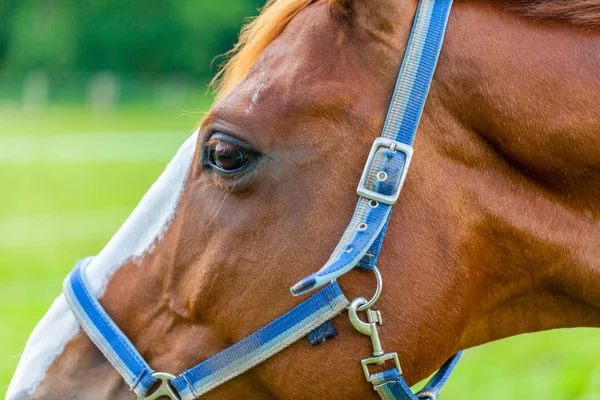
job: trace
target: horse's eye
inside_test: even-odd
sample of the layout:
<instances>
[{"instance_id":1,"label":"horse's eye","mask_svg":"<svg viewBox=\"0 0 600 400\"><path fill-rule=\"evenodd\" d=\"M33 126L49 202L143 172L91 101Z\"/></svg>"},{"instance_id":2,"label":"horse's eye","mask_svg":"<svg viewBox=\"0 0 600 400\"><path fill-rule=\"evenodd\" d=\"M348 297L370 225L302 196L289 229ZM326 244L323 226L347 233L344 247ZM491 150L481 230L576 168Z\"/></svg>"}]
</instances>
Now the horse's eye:
<instances>
[{"instance_id":1,"label":"horse's eye","mask_svg":"<svg viewBox=\"0 0 600 400\"><path fill-rule=\"evenodd\" d=\"M209 149L210 165L224 172L235 172L243 168L246 164L248 160L248 155L244 150L239 148L236 144L222 139L211 139L208 144Z\"/></svg>"}]
</instances>

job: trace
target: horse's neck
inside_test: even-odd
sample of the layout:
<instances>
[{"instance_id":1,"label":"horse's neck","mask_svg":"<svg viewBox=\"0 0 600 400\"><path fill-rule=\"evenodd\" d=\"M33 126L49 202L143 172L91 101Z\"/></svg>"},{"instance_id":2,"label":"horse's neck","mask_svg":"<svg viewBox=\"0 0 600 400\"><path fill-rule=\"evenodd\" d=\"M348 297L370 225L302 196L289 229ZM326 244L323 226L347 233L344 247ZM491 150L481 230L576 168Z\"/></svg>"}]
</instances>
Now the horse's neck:
<instances>
[{"instance_id":1,"label":"horse's neck","mask_svg":"<svg viewBox=\"0 0 600 400\"><path fill-rule=\"evenodd\" d=\"M454 262L465 263L471 283L476 289L470 299L475 305L459 346L464 348L518 334L563 327L600 326L600 201L600 157L598 139L593 126L598 117L597 105L592 107L593 96L583 96L590 91L574 91L581 97L572 99L571 103L545 103L543 114L557 114L557 121L537 115L527 105L508 110L504 120L485 105L461 103L465 112L483 112L478 115L458 115L456 110L441 104L443 99L434 95L430 107L436 118L424 118L423 130L427 132L424 147L430 147L438 156L447 181L462 188L454 194L454 220L460 221L456 240L463 250ZM571 129L568 134L563 121L568 121ZM449 110L440 118L439 108ZM490 95L491 100L502 94ZM558 84L558 90L563 91L562 84Z\"/></svg>"},{"instance_id":2,"label":"horse's neck","mask_svg":"<svg viewBox=\"0 0 600 400\"><path fill-rule=\"evenodd\" d=\"M552 35L538 33L545 28L508 16L500 18L493 9L479 12L478 18L489 18L478 25L484 32L475 33L464 6L458 4L453 17L466 20L451 23L422 125L416 154L431 153L423 157L438 158L438 168L448 186L461 188L451 191L438 189L446 198L458 227L453 230L451 241L461 250L450 262L463 265L474 288L469 298L474 305L461 342L462 348L521 333L571 326L600 326L600 192L600 137L598 133L600 80L589 78L597 75L597 60L589 54L600 54L598 33L585 33L567 26L555 27Z\"/></svg>"},{"instance_id":3,"label":"horse's neck","mask_svg":"<svg viewBox=\"0 0 600 400\"><path fill-rule=\"evenodd\" d=\"M466 224L473 231L465 243L470 255L467 259L473 276L481 276L481 290L478 296L478 315L469 328L467 341L492 340L520 333L575 326L599 326L600 320L600 271L600 220L573 208L533 181L492 170L474 168L462 174L461 183L468 194L463 198L477 217Z\"/></svg>"},{"instance_id":4,"label":"horse's neck","mask_svg":"<svg viewBox=\"0 0 600 400\"><path fill-rule=\"evenodd\" d=\"M512 174L523 178L524 182L534 184L540 189L539 194L592 218L600 218L600 137L598 131L600 124L600 83L597 70L600 51L600 30L581 31L580 27L563 24L544 24L507 13L504 7L497 7L490 3L456 3L453 16L458 20L451 23L437 74L438 84L446 89L439 97L439 101L467 132L441 137L439 145L457 147L451 141L479 138L479 151L495 154L496 158L512 169ZM467 157L476 157L471 150Z\"/></svg>"},{"instance_id":5,"label":"horse's neck","mask_svg":"<svg viewBox=\"0 0 600 400\"><path fill-rule=\"evenodd\" d=\"M447 221L457 225L445 229L450 237L447 241L457 251L448 251L439 259L456 270L465 272L462 278L469 289L455 297L457 302L464 300L467 318L458 348L465 348L522 333L565 327L600 326L600 215L598 202L588 202L585 193L556 191L525 173L501 152L468 126L461 123L450 113L439 113L442 106L434 96L422 124L422 135L416 149L419 156L411 170L428 196L436 196L448 215ZM599 186L592 173L584 177L577 168L567 171L583 184L587 179L590 187ZM419 179L427 164L434 164L434 174ZM553 150L529 148L531 154ZM580 162L574 153L574 166ZM526 140L521 146L530 146Z\"/></svg>"}]
</instances>

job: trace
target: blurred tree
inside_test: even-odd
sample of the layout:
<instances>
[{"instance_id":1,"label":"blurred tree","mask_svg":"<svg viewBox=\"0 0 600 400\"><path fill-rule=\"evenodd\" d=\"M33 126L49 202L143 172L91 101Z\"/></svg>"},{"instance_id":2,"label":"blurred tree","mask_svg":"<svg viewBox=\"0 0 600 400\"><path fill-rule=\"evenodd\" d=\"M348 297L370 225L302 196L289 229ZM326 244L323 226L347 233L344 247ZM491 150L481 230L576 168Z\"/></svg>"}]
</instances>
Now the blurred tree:
<instances>
[{"instance_id":1,"label":"blurred tree","mask_svg":"<svg viewBox=\"0 0 600 400\"><path fill-rule=\"evenodd\" d=\"M187 34L182 41L179 56L183 57L180 61L183 68L201 75L211 75L209 69L214 58L231 49L237 38L242 24L247 17L256 15L258 8L264 4L264 0L241 1L237 0L204 1L201 6L197 0L183 0L178 10L180 19ZM220 61L216 60L217 67Z\"/></svg>"},{"instance_id":2,"label":"blurred tree","mask_svg":"<svg viewBox=\"0 0 600 400\"><path fill-rule=\"evenodd\" d=\"M70 10L66 1L52 1L20 0L12 10L10 17L11 21L6 59L6 68L22 71L37 69L44 69L50 71L69 69L73 67L75 44L74 40L73 21L74 15Z\"/></svg>"},{"instance_id":3,"label":"blurred tree","mask_svg":"<svg viewBox=\"0 0 600 400\"><path fill-rule=\"evenodd\" d=\"M2 69L5 62L5 58L8 46L9 33L12 26L14 11L15 1L13 0L7 0L3 1L0 1L0 69Z\"/></svg>"},{"instance_id":4,"label":"blurred tree","mask_svg":"<svg viewBox=\"0 0 600 400\"><path fill-rule=\"evenodd\" d=\"M257 9L264 4L264 0L90 0L86 1L66 0L0 0L0 69L22 73L30 70L42 68L50 72L86 71L91 72L110 70L123 73L146 74L152 76L173 75L197 78L207 78L212 74L209 68L213 58L231 48L245 18L257 14Z\"/></svg>"}]
</instances>

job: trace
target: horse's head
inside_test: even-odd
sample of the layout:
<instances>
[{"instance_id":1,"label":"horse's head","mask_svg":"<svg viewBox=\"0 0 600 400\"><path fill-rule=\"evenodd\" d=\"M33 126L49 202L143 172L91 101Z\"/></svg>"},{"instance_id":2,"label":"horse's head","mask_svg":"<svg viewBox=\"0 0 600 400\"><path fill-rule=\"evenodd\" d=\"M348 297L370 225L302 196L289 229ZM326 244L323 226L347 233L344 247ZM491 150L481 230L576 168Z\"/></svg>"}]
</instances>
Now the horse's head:
<instances>
[{"instance_id":1,"label":"horse's head","mask_svg":"<svg viewBox=\"0 0 600 400\"><path fill-rule=\"evenodd\" d=\"M274 0L243 35L239 51L226 67L216 104L121 229L87 268L89 282L105 309L155 370L179 373L231 345L293 307L299 300L290 295L289 286L323 266L339 239L356 205L356 189L371 143L381 132L416 8L416 1L347 0L343 1ZM556 232L541 215L558 215L567 227L577 223L576 215L562 210L587 210L588 225L577 225L591 233L600 211L586 206L599 189L588 184L597 158L586 150L599 142L591 127L597 121L598 84L581 71L598 71L581 46L594 46L598 55L597 38L562 24L551 37L538 32L550 28L506 12L502 3L459 2L451 20L445 48L423 118L410 175L391 223L380 262L384 272L385 290L378 307L385 311L384 344L398 353L409 383L426 377L457 350L522 332L579 324L578 313L595 323L584 303L570 304L575 293L593 294L580 288L575 273L566 281L558 269L530 269L545 262L583 263L560 246L580 246L579 258L591 254L564 229ZM80 330L62 295L32 333L10 388L8 399L112 398L134 398L119 375ZM205 398L293 398L367 398L372 390L362 382L358 359L370 354L370 343L342 318L335 322L340 337L316 348L301 342L231 382L208 393ZM340 280L347 297L370 296L374 283L368 273L352 272ZM567 174L559 168L570 159L579 164L578 180L569 180L570 196L562 197L558 183ZM566 153L560 133L568 126L582 133L582 145ZM579 73L551 86L539 104L530 101L568 68ZM556 307L574 306L573 318L553 317ZM533 321L528 309L552 299ZM565 119L548 124L550 113L563 113ZM580 125L574 118L579 115L587 117Z\"/></svg>"}]
</instances>

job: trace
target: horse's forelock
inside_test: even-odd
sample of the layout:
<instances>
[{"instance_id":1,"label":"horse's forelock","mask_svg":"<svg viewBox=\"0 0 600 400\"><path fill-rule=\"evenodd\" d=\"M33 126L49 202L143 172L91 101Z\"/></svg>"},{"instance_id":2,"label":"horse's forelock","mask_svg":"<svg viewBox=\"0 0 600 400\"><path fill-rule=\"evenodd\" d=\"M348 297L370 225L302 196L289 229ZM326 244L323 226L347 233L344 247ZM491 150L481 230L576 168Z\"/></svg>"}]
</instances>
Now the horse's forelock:
<instances>
[{"instance_id":1,"label":"horse's forelock","mask_svg":"<svg viewBox=\"0 0 600 400\"><path fill-rule=\"evenodd\" d=\"M280 35L294 17L311 4L328 0L269 0L262 9L260 15L251 21L242 28L238 41L232 50L225 54L226 61L222 65L212 82L211 86L215 89L217 100L236 86L267 46ZM332 4L338 0L329 0Z\"/></svg>"}]
</instances>

